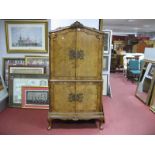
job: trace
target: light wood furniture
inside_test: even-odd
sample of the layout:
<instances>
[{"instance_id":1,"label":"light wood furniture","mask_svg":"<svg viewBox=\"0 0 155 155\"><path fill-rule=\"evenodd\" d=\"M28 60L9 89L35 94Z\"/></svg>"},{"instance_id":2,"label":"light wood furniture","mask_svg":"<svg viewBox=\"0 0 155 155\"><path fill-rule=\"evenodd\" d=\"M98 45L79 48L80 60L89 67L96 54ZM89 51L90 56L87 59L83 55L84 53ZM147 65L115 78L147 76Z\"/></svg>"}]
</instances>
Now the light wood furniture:
<instances>
[{"instance_id":1,"label":"light wood furniture","mask_svg":"<svg viewBox=\"0 0 155 155\"><path fill-rule=\"evenodd\" d=\"M153 47L153 45L151 44L147 44L146 41L140 41L138 44L134 45L133 46L133 50L132 48L133 53L144 53L146 47Z\"/></svg>"},{"instance_id":2,"label":"light wood furniture","mask_svg":"<svg viewBox=\"0 0 155 155\"><path fill-rule=\"evenodd\" d=\"M99 120L101 129L104 121L104 116L102 104L102 62L103 40L103 33L97 30L83 26L80 22L76 22L69 27L64 28L54 31L50 32L49 36L50 38L50 54L49 58L50 66L49 94L50 100L50 106L48 115L48 119L49 125L48 129L52 128L52 119L73 120L84 120L95 119Z\"/></svg>"}]
</instances>

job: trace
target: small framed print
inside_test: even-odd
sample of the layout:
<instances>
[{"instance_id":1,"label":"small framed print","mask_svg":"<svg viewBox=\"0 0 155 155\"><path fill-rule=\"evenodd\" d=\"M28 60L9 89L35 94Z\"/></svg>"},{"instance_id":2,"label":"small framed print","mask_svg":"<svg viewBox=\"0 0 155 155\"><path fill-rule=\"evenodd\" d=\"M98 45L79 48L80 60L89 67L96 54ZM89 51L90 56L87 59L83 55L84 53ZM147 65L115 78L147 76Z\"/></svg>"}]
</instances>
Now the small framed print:
<instances>
[{"instance_id":1,"label":"small framed print","mask_svg":"<svg viewBox=\"0 0 155 155\"><path fill-rule=\"evenodd\" d=\"M49 74L49 57L47 56L25 56L25 64L28 65L44 66L46 67L46 73Z\"/></svg>"},{"instance_id":2,"label":"small framed print","mask_svg":"<svg viewBox=\"0 0 155 155\"><path fill-rule=\"evenodd\" d=\"M105 32L104 33L104 53L109 53L109 45L110 47L109 43L110 45L109 33Z\"/></svg>"},{"instance_id":3,"label":"small framed print","mask_svg":"<svg viewBox=\"0 0 155 155\"><path fill-rule=\"evenodd\" d=\"M39 109L49 109L49 102L48 91L48 87L27 87L23 86L22 89L22 108L26 108Z\"/></svg>"},{"instance_id":4,"label":"small framed print","mask_svg":"<svg viewBox=\"0 0 155 155\"><path fill-rule=\"evenodd\" d=\"M155 72L155 64L152 64L148 73L149 76L153 77L153 75Z\"/></svg>"},{"instance_id":5,"label":"small framed print","mask_svg":"<svg viewBox=\"0 0 155 155\"><path fill-rule=\"evenodd\" d=\"M109 56L103 56L103 71L108 71L108 66L109 60Z\"/></svg>"},{"instance_id":6,"label":"small framed print","mask_svg":"<svg viewBox=\"0 0 155 155\"><path fill-rule=\"evenodd\" d=\"M44 74L45 72L45 67L43 66L33 66L21 65L23 66L17 65L19 66L9 66L9 74Z\"/></svg>"},{"instance_id":7,"label":"small framed print","mask_svg":"<svg viewBox=\"0 0 155 155\"><path fill-rule=\"evenodd\" d=\"M48 51L48 20L7 20L5 21L6 39L7 51L10 53L18 53L16 52L25 53L44 53Z\"/></svg>"},{"instance_id":8,"label":"small framed print","mask_svg":"<svg viewBox=\"0 0 155 155\"><path fill-rule=\"evenodd\" d=\"M8 86L8 82L9 72L9 66L11 66L24 65L25 63L25 58L20 58L22 57L18 58L20 57L16 58L10 57L6 57L4 58L3 59L3 78L5 82L6 86Z\"/></svg>"},{"instance_id":9,"label":"small framed print","mask_svg":"<svg viewBox=\"0 0 155 155\"><path fill-rule=\"evenodd\" d=\"M48 87L48 76L44 74L43 75L39 74L40 75L34 74L10 74L9 85L9 106L12 107L21 107L22 103L22 88L23 86L27 86L44 87Z\"/></svg>"},{"instance_id":10,"label":"small framed print","mask_svg":"<svg viewBox=\"0 0 155 155\"><path fill-rule=\"evenodd\" d=\"M108 31L104 31L104 52L105 54L109 54L109 53L111 49L110 50L111 42L111 38L112 32L107 30Z\"/></svg>"}]
</instances>

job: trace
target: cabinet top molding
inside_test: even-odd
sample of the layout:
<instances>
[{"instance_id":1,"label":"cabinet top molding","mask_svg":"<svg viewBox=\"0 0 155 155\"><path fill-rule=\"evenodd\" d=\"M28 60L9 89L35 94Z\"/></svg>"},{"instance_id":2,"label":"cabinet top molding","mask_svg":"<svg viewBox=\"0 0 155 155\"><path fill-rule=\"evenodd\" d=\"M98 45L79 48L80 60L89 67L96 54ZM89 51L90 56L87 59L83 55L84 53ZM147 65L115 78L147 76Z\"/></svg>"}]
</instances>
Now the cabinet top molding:
<instances>
[{"instance_id":1,"label":"cabinet top molding","mask_svg":"<svg viewBox=\"0 0 155 155\"><path fill-rule=\"evenodd\" d=\"M69 26L65 27L60 27L54 30L49 32L50 33L52 33L65 30L68 29L79 29L77 28L82 29L87 29L91 31L95 31L95 32L103 34L104 32L103 31L99 31L98 29L85 26L78 21L75 22Z\"/></svg>"}]
</instances>

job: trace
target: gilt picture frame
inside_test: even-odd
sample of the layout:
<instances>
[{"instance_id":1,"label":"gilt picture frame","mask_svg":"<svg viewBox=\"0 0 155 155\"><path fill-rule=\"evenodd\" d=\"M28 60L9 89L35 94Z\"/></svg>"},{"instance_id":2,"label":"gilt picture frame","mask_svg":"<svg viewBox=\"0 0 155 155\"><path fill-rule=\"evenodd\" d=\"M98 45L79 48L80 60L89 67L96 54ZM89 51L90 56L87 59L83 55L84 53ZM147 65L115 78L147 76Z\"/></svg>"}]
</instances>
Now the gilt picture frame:
<instances>
[{"instance_id":1,"label":"gilt picture frame","mask_svg":"<svg viewBox=\"0 0 155 155\"><path fill-rule=\"evenodd\" d=\"M38 74L40 75L34 74L10 74L9 85L9 107L16 107L21 108L22 106L22 87L25 86L31 86L48 87L48 76L44 74L42 75Z\"/></svg>"},{"instance_id":2,"label":"gilt picture frame","mask_svg":"<svg viewBox=\"0 0 155 155\"><path fill-rule=\"evenodd\" d=\"M9 66L26 65L25 64L25 58L19 57L4 57L3 60L2 66L3 65L2 67L3 71L3 78L5 82L6 86L8 86L9 81L8 83L9 73Z\"/></svg>"},{"instance_id":3,"label":"gilt picture frame","mask_svg":"<svg viewBox=\"0 0 155 155\"><path fill-rule=\"evenodd\" d=\"M48 20L6 20L5 22L6 40L7 49L8 53L44 53L48 52Z\"/></svg>"},{"instance_id":4,"label":"gilt picture frame","mask_svg":"<svg viewBox=\"0 0 155 155\"><path fill-rule=\"evenodd\" d=\"M47 56L25 56L25 64L28 65L44 66L45 66L46 70L45 73L48 74L49 74L49 57Z\"/></svg>"},{"instance_id":5,"label":"gilt picture frame","mask_svg":"<svg viewBox=\"0 0 155 155\"><path fill-rule=\"evenodd\" d=\"M22 108L40 109L49 109L49 102L48 91L48 87L38 87L30 86L32 87L27 86L29 87L24 86L23 88L22 86Z\"/></svg>"},{"instance_id":6,"label":"gilt picture frame","mask_svg":"<svg viewBox=\"0 0 155 155\"><path fill-rule=\"evenodd\" d=\"M45 67L43 66L34 66L20 65L16 66L18 65L14 66L9 66L9 74L44 74L45 72Z\"/></svg>"}]
</instances>

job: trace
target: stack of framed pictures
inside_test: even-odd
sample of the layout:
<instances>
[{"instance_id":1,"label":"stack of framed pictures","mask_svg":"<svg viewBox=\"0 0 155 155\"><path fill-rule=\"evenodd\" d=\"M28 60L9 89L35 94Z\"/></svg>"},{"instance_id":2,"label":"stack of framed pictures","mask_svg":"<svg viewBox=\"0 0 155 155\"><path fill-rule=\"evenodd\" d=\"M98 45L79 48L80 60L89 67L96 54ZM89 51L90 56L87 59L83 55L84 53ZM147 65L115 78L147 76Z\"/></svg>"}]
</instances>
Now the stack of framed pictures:
<instances>
[{"instance_id":1,"label":"stack of framed pictures","mask_svg":"<svg viewBox=\"0 0 155 155\"><path fill-rule=\"evenodd\" d=\"M106 30L102 31L104 32L104 44L103 59L103 69L102 76L104 81L103 84L103 95L107 95L111 96L112 95L111 93L110 78L110 72L111 56L111 51L112 35L112 31L110 30Z\"/></svg>"},{"instance_id":2,"label":"stack of framed pictures","mask_svg":"<svg viewBox=\"0 0 155 155\"><path fill-rule=\"evenodd\" d=\"M49 57L45 56L25 56L25 58L21 58L17 57L18 58L12 57L7 57L3 58L3 77L6 85L8 88L9 72L12 73L29 74L45 74L49 75Z\"/></svg>"},{"instance_id":3,"label":"stack of framed pictures","mask_svg":"<svg viewBox=\"0 0 155 155\"><path fill-rule=\"evenodd\" d=\"M48 76L44 74L10 74L9 87L9 106L11 107L36 108L48 108L48 100L47 96L48 90Z\"/></svg>"},{"instance_id":4,"label":"stack of framed pictures","mask_svg":"<svg viewBox=\"0 0 155 155\"><path fill-rule=\"evenodd\" d=\"M24 65L25 63L25 58L21 58L17 57L16 58L12 57L7 57L3 58L3 76L6 86L8 87L9 72L9 66L13 65L11 66L15 65L14 66L20 65Z\"/></svg>"},{"instance_id":5,"label":"stack of framed pictures","mask_svg":"<svg viewBox=\"0 0 155 155\"><path fill-rule=\"evenodd\" d=\"M21 107L25 108L30 107L28 108L43 109L47 109L48 107L47 100L45 105L44 101L43 104L39 103L38 100L40 99L36 98L36 102L38 102L38 105L36 104L28 106L27 107L26 102L24 102L26 106L22 106L22 86L27 87L33 87L31 86L37 87L41 87L35 90L37 91L41 91L42 89L44 93L45 87L44 89L45 86L47 90L48 84L48 77L49 69L48 65L49 65L48 57L42 56L27 56L24 58L11 58L13 57L7 58L3 58L3 76L5 80L6 85L8 86L9 94L9 106L12 107ZM24 78L29 78L26 80L24 80ZM44 82L43 84L43 80L42 79L47 82ZM17 80L18 76L20 78ZM46 90L46 96L47 94L48 90L47 92ZM40 78L39 80L37 79ZM39 82L40 80L40 84Z\"/></svg>"},{"instance_id":6,"label":"stack of framed pictures","mask_svg":"<svg viewBox=\"0 0 155 155\"><path fill-rule=\"evenodd\" d=\"M46 69L45 72L48 76L49 74L49 57L45 56L26 56L25 59L25 64L28 65L34 65L41 66L45 66Z\"/></svg>"},{"instance_id":7,"label":"stack of framed pictures","mask_svg":"<svg viewBox=\"0 0 155 155\"><path fill-rule=\"evenodd\" d=\"M9 107L15 107L47 109L48 107L48 102L47 98L48 92L48 83L49 67L49 63L48 56L40 56L36 54L48 54L48 20L5 20L6 44L7 52L11 54L18 53L23 54L23 56L24 57L3 57L3 74L4 80L9 92ZM0 81L0 90L3 89ZM22 106L22 100L25 103ZM30 55L24 55L26 53ZM22 95L23 92L26 95ZM23 96L24 98L26 100L23 100ZM33 98L32 96L33 93Z\"/></svg>"}]
</instances>

